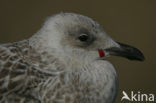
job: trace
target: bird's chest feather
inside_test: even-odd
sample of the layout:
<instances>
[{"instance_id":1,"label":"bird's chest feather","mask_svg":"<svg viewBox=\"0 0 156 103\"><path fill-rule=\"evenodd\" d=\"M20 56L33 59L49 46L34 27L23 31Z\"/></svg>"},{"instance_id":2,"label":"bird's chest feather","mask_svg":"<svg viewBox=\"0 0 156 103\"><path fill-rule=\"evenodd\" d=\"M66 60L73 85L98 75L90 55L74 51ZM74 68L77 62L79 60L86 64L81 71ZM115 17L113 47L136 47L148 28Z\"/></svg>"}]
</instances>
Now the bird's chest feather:
<instances>
[{"instance_id":1,"label":"bird's chest feather","mask_svg":"<svg viewBox=\"0 0 156 103\"><path fill-rule=\"evenodd\" d=\"M77 66L75 65L73 66L69 69L61 73L60 74L58 77L50 79L47 81L48 85L46 85L46 89L44 89L42 94L46 94L41 96L44 103L55 102L57 101L59 103L111 103L115 95L116 89L116 74L113 67L109 62L99 61L97 62L93 62L89 64L81 65Z\"/></svg>"},{"instance_id":2,"label":"bird's chest feather","mask_svg":"<svg viewBox=\"0 0 156 103\"><path fill-rule=\"evenodd\" d=\"M68 88L70 89L71 93L74 97L74 103L101 103L110 102L107 100L112 100L114 95L115 95L116 89L116 74L112 65L107 62L101 62L97 61L99 62L94 62L90 64L83 65L79 67L73 67L71 71L66 74L66 83ZM114 94L113 95L109 95L112 94Z\"/></svg>"}]
</instances>

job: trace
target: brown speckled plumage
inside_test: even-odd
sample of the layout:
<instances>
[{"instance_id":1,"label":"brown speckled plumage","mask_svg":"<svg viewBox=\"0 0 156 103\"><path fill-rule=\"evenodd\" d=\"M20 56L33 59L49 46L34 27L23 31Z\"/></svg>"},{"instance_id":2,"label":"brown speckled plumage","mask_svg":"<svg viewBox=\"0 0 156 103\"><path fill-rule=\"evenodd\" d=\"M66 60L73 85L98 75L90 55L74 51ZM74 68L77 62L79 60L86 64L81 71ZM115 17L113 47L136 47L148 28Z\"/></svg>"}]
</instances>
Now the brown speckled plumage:
<instances>
[{"instance_id":1,"label":"brown speckled plumage","mask_svg":"<svg viewBox=\"0 0 156 103\"><path fill-rule=\"evenodd\" d=\"M45 81L49 76L53 76L54 74L43 72L41 71L41 67L39 70L38 66L34 66L37 64L41 63L41 65L45 65L45 63L40 61L40 55L39 55L28 45L28 41L27 40L17 43L1 45L0 48L0 94L1 100L0 98L1 103L6 103L4 102L13 103L18 103L21 101L29 101L29 102L33 100L38 101L30 92L31 90L32 92L32 88L37 88L37 87L40 83ZM20 97L26 97L24 96L29 97L32 99L22 98Z\"/></svg>"}]
</instances>

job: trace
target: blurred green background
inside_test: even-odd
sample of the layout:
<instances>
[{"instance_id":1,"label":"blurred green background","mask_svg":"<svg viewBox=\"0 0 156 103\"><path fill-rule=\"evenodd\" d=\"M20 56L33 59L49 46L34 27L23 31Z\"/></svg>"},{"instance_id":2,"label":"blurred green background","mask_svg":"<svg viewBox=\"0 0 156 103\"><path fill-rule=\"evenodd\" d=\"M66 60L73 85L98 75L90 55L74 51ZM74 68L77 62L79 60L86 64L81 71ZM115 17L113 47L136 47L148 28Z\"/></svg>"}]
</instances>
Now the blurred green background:
<instances>
[{"instance_id":1,"label":"blurred green background","mask_svg":"<svg viewBox=\"0 0 156 103\"><path fill-rule=\"evenodd\" d=\"M130 61L123 58L114 57L108 58L114 65L118 74L119 84L119 89L117 98L116 103L122 103L120 100L122 95L122 91L124 90L129 93L132 91L144 93L156 93L156 45L155 47L156 41L156 0L96 0L0 0L0 43L12 42L24 39L29 37L33 35L41 26L46 18L51 15L56 13L63 12L73 12L82 14L90 17L97 21L102 25L104 29L111 37L117 41L132 45L140 49L144 54L147 59L143 62Z\"/></svg>"}]
</instances>

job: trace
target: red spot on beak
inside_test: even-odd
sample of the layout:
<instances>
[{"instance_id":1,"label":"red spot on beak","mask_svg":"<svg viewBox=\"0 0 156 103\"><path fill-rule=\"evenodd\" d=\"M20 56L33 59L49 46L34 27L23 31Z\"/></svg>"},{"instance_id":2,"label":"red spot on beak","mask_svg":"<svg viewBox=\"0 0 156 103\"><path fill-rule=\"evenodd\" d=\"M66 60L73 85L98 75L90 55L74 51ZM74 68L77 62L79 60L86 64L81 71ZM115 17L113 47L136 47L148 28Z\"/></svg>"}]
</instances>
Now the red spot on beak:
<instances>
[{"instance_id":1,"label":"red spot on beak","mask_svg":"<svg viewBox=\"0 0 156 103\"><path fill-rule=\"evenodd\" d=\"M105 56L105 55L104 51L101 49L98 50L99 56L101 58Z\"/></svg>"}]
</instances>

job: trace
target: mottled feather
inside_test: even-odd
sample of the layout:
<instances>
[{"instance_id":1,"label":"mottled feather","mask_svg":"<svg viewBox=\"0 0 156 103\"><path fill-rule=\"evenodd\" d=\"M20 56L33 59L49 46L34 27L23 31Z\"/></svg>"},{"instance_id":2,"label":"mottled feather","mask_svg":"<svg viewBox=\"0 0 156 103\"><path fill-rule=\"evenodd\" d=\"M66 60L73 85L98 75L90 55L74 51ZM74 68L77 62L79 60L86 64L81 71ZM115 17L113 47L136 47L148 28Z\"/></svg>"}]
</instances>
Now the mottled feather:
<instances>
[{"instance_id":1,"label":"mottled feather","mask_svg":"<svg viewBox=\"0 0 156 103\"><path fill-rule=\"evenodd\" d=\"M58 78L55 77L58 77L58 71L54 70L51 69L49 73L49 71L46 67L48 62L44 61L41 60L40 54L39 54L33 50L29 44L28 40L24 40L24 41L16 43L9 44L5 44L0 46L0 103L6 102L13 103L18 103L21 101L26 101L29 103L33 100L33 102L31 103L37 103L38 100L39 102L39 96L41 96L40 94L34 91L33 93L32 90L44 88L47 86L43 84L47 82L46 80L50 78L49 82L50 81L53 80L52 78L54 77L54 80ZM52 59L54 60L50 62L56 62L56 60ZM42 57L44 53L45 54L44 52L42 55Z\"/></svg>"}]
</instances>

